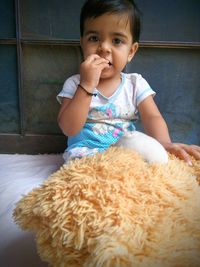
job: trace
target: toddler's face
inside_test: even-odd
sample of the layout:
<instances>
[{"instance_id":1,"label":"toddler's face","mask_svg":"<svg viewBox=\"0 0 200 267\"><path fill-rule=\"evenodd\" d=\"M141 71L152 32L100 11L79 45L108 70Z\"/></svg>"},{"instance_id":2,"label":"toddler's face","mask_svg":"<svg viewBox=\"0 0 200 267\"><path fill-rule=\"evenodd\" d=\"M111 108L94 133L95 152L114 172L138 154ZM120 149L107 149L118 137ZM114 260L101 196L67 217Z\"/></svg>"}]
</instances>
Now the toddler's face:
<instances>
[{"instance_id":1,"label":"toddler's face","mask_svg":"<svg viewBox=\"0 0 200 267\"><path fill-rule=\"evenodd\" d=\"M101 78L107 78L113 76L120 73L124 68L127 63L131 60L138 48L138 43L133 43L132 40L133 40L130 27L130 23L126 14L122 15L112 14L107 13L103 15L96 18L87 19L85 22L84 29L83 37L81 39L81 43L83 54L85 59L92 54L96 54L108 60L109 62L109 67L104 69L101 74Z\"/></svg>"}]
</instances>

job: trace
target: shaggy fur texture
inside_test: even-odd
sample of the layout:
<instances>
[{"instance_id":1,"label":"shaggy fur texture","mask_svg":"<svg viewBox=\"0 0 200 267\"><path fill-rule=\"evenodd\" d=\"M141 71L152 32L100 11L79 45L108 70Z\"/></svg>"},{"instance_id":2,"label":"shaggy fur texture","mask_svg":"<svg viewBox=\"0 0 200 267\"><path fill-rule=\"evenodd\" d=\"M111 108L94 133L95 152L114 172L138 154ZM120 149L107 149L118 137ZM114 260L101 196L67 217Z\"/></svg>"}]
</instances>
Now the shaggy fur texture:
<instances>
[{"instance_id":1,"label":"shaggy fur texture","mask_svg":"<svg viewBox=\"0 0 200 267\"><path fill-rule=\"evenodd\" d=\"M123 148L111 148L102 154L76 160L65 166L52 175L40 186L22 198L18 203L14 211L14 218L23 230L30 230L35 232L38 251L42 259L55 267L118 267L170 267L200 267L200 187L197 181L200 176L200 162L194 161L194 166L190 167L175 157L170 157L168 164L146 164L138 154Z\"/></svg>"}]
</instances>

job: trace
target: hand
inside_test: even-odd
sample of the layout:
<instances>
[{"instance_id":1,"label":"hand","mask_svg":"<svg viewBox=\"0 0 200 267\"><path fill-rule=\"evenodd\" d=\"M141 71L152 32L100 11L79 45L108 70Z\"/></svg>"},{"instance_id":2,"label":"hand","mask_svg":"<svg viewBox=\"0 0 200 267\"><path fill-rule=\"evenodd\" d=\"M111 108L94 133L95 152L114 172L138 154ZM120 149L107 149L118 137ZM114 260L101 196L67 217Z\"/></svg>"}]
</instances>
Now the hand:
<instances>
[{"instance_id":1,"label":"hand","mask_svg":"<svg viewBox=\"0 0 200 267\"><path fill-rule=\"evenodd\" d=\"M96 54L92 54L81 64L80 69L80 84L90 92L92 93L95 87L99 84L99 80L101 75L102 70L107 67L109 67L109 61L101 57Z\"/></svg>"},{"instance_id":2,"label":"hand","mask_svg":"<svg viewBox=\"0 0 200 267\"><path fill-rule=\"evenodd\" d=\"M196 160L200 160L200 147L196 145L191 145L180 143L166 143L168 144L163 144L163 145L168 152L172 154L173 154L179 158L185 160L189 165L193 165L192 164L191 156L195 158Z\"/></svg>"}]
</instances>

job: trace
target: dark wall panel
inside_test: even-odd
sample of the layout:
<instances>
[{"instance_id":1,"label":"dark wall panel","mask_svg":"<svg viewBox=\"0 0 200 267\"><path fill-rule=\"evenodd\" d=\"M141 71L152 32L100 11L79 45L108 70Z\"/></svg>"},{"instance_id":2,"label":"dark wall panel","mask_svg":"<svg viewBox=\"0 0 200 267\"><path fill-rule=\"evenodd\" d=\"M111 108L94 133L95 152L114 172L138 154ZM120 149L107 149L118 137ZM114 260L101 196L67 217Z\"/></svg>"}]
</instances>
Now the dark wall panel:
<instances>
[{"instance_id":1,"label":"dark wall panel","mask_svg":"<svg viewBox=\"0 0 200 267\"><path fill-rule=\"evenodd\" d=\"M137 72L142 74L147 80L156 92L155 100L169 125L170 131L174 141L200 144L200 80L199 69L200 71L200 50L180 49L165 49L145 48L139 50L138 54L135 57L132 62L127 68L127 72Z\"/></svg>"},{"instance_id":2,"label":"dark wall panel","mask_svg":"<svg viewBox=\"0 0 200 267\"><path fill-rule=\"evenodd\" d=\"M45 46L47 45L39 46L28 45L23 47L24 61L24 95L25 117L25 129L26 133L47 134L61 133L58 128L56 119L59 107L58 103L56 100L56 96L61 89L66 78L78 72L80 60L80 51L79 47L71 46Z\"/></svg>"},{"instance_id":3,"label":"dark wall panel","mask_svg":"<svg viewBox=\"0 0 200 267\"><path fill-rule=\"evenodd\" d=\"M16 50L15 46L9 45L0 45L0 133L19 133L19 120L18 97L17 80Z\"/></svg>"},{"instance_id":4,"label":"dark wall panel","mask_svg":"<svg viewBox=\"0 0 200 267\"><path fill-rule=\"evenodd\" d=\"M163 1L159 0L150 0L152 1L144 0L136 0L139 6L143 13L143 28L141 38L141 40L158 41L164 41L187 42L200 42L200 4L200 0L167 0Z\"/></svg>"},{"instance_id":5,"label":"dark wall panel","mask_svg":"<svg viewBox=\"0 0 200 267\"><path fill-rule=\"evenodd\" d=\"M50 39L54 38L63 39L79 39L79 15L82 3L85 1L83 0L75 0L71 1L61 0L48 0L50 1L42 0L34 0L36 1L28 0L21 0L22 25L22 35L24 38L43 39Z\"/></svg>"},{"instance_id":6,"label":"dark wall panel","mask_svg":"<svg viewBox=\"0 0 200 267\"><path fill-rule=\"evenodd\" d=\"M199 42L200 40L200 15L199 17L200 4L200 0L169 0L165 1L155 0L136 0L137 3L143 14L143 28L141 38L142 41L154 41ZM79 40L79 16L81 7L84 0L74 0L74 1L58 0L60 1L52 0L47 1L43 0L21 0L22 26L22 34L23 38L48 39L56 38L61 39Z\"/></svg>"},{"instance_id":7,"label":"dark wall panel","mask_svg":"<svg viewBox=\"0 0 200 267\"><path fill-rule=\"evenodd\" d=\"M14 1L12 0L1 0L0 3L0 38L4 38L2 39L9 38L15 38L15 16L14 5Z\"/></svg>"}]
</instances>

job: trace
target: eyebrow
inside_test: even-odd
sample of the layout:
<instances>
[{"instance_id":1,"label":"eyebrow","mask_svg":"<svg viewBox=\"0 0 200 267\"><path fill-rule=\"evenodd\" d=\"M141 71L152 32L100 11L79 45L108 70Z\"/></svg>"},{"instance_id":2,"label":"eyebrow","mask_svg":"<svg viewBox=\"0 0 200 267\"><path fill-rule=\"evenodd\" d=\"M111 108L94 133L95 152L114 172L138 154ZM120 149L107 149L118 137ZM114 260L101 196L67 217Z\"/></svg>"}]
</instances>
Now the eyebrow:
<instances>
[{"instance_id":1,"label":"eyebrow","mask_svg":"<svg viewBox=\"0 0 200 267\"><path fill-rule=\"evenodd\" d=\"M121 37L127 39L127 37L124 33L120 32L115 32L111 33L111 35ZM101 34L97 31L94 31L90 30L92 31L87 31L85 34L85 36L92 34L100 35L98 34Z\"/></svg>"},{"instance_id":2,"label":"eyebrow","mask_svg":"<svg viewBox=\"0 0 200 267\"><path fill-rule=\"evenodd\" d=\"M84 35L87 35L85 36L92 34L100 34L96 31L87 31L87 33L86 31Z\"/></svg>"},{"instance_id":3,"label":"eyebrow","mask_svg":"<svg viewBox=\"0 0 200 267\"><path fill-rule=\"evenodd\" d=\"M120 32L114 32L113 35L121 37L127 39L128 38L124 33Z\"/></svg>"}]
</instances>

